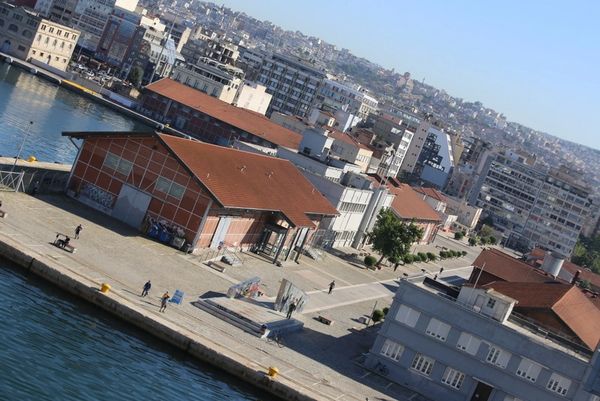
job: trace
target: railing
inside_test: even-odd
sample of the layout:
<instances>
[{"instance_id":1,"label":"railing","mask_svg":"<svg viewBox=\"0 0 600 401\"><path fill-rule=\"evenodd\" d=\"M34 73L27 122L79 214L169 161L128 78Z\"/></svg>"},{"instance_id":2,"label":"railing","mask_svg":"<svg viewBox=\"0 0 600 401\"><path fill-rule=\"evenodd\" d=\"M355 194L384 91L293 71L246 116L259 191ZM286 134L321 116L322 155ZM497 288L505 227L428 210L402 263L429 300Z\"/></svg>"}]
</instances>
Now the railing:
<instances>
[{"instance_id":1,"label":"railing","mask_svg":"<svg viewBox=\"0 0 600 401\"><path fill-rule=\"evenodd\" d=\"M0 191L25 192L24 184L23 183L24 171L17 172L11 171L0 171Z\"/></svg>"}]
</instances>

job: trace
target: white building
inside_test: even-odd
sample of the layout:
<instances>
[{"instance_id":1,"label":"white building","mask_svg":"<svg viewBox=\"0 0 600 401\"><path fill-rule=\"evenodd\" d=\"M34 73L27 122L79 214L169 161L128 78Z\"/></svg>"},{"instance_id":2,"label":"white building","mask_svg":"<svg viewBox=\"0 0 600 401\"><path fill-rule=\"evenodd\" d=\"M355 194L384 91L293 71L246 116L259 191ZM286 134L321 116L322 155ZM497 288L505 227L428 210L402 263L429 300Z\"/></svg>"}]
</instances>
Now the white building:
<instances>
[{"instance_id":1,"label":"white building","mask_svg":"<svg viewBox=\"0 0 600 401\"><path fill-rule=\"evenodd\" d=\"M238 68L219 63L213 60L204 58L206 59L198 60L198 64L188 64L184 62L179 62L173 71L172 76L173 79L186 85L197 89L207 94L217 98L225 102L232 104L235 100L238 89L243 83L243 71Z\"/></svg>"},{"instance_id":2,"label":"white building","mask_svg":"<svg viewBox=\"0 0 600 401\"><path fill-rule=\"evenodd\" d=\"M79 37L79 31L66 27L43 18L36 13L21 7L17 7L8 3L0 3L0 51L24 60L36 60L59 70L65 71L71 58L74 49Z\"/></svg>"},{"instance_id":3,"label":"white building","mask_svg":"<svg viewBox=\"0 0 600 401\"><path fill-rule=\"evenodd\" d=\"M369 114L376 113L378 106L378 101L374 97L369 95L366 90L358 85L353 85L344 83L330 79L324 79L319 89L316 99L317 103L321 106L335 110L342 110L350 113L354 115L360 120L366 120Z\"/></svg>"},{"instance_id":4,"label":"white building","mask_svg":"<svg viewBox=\"0 0 600 401\"><path fill-rule=\"evenodd\" d=\"M252 82L244 82L244 84L239 87L233 104L238 107L244 108L265 115L271 101L273 95L266 93L266 87Z\"/></svg>"}]
</instances>

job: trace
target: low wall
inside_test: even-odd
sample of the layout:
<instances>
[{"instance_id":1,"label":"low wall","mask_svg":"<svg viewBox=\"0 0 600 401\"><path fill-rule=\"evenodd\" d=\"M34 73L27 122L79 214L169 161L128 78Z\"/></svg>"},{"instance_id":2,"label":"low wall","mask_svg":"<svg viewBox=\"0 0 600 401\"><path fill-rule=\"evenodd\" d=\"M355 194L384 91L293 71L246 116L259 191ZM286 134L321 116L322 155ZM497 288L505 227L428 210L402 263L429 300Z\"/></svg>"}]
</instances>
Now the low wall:
<instances>
[{"instance_id":1,"label":"low wall","mask_svg":"<svg viewBox=\"0 0 600 401\"><path fill-rule=\"evenodd\" d=\"M3 171L25 172L23 180L24 192L31 193L37 181L38 183L38 193L63 193L65 190L72 165L54 163L34 162L28 162L24 160L18 160L16 165L14 165L15 158L0 157L0 170Z\"/></svg>"},{"instance_id":2,"label":"low wall","mask_svg":"<svg viewBox=\"0 0 600 401\"><path fill-rule=\"evenodd\" d=\"M218 344L152 314L113 292L105 294L98 290L99 285L79 274L61 266L55 261L43 256L36 257L32 251L10 238L0 237L0 254L18 266L93 304L121 319L174 346L194 357L221 369L282 399L296 401L331 399L320 396L312 390L304 388L281 376L272 379L266 375L264 368Z\"/></svg>"}]
</instances>

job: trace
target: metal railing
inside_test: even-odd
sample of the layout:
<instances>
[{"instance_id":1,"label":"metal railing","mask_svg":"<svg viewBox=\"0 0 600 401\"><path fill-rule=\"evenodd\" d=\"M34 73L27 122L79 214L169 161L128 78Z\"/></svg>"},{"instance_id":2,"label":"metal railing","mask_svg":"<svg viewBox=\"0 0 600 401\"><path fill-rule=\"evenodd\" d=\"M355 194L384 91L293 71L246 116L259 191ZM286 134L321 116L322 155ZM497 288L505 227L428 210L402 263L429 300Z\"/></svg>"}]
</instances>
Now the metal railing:
<instances>
[{"instance_id":1,"label":"metal railing","mask_svg":"<svg viewBox=\"0 0 600 401\"><path fill-rule=\"evenodd\" d=\"M19 192L25 192L23 180L25 172L23 171L18 172L10 171L6 171L0 170L0 191Z\"/></svg>"}]
</instances>

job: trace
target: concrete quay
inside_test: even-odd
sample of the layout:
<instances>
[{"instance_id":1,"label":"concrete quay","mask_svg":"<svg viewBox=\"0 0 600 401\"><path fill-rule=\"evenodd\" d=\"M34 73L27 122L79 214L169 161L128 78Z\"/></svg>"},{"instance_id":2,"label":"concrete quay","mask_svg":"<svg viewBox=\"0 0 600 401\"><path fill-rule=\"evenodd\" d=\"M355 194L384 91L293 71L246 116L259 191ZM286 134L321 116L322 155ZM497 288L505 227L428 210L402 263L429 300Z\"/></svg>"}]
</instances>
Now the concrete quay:
<instances>
[{"instance_id":1,"label":"concrete quay","mask_svg":"<svg viewBox=\"0 0 600 401\"><path fill-rule=\"evenodd\" d=\"M370 314L376 301L379 309L390 304L397 277L422 275L421 268L437 271L439 266L431 264L400 266L396 273L390 267L377 271L370 271L329 254L320 263L304 256L298 265L278 267L253 254L241 254L244 264L219 272L207 266L192 255L188 255L139 235L137 231L62 195L44 195L33 197L21 193L3 192L0 196L9 218L0 219L0 254L33 273L174 345L198 359L208 362L283 399L296 400L406 400L423 401L421 396L364 369L355 363L369 348L377 333L377 326L366 328L361 319ZM283 347L258 338L195 307L192 303L198 297L224 293L232 284L254 276L262 277L261 289L266 296L258 301L268 305L276 294L282 277L290 280L309 293L310 299L305 313L293 316L304 322L304 330L284 336ZM57 232L70 234L78 224L84 224L81 239L71 241L78 249L74 255L50 245ZM160 295L168 289L172 294L176 288L185 291L182 305L170 305L165 313L158 313ZM474 251L467 258L448 261L444 274L455 275L469 272L467 267L478 252ZM141 287L148 279L152 280L152 289L148 297L140 298ZM280 374L274 381L265 375L270 366L278 367ZM318 315L325 315L336 321L331 327L315 320ZM98 291L102 283L109 283L113 288L107 295ZM327 294L327 285L334 278L338 284L331 295Z\"/></svg>"}]
</instances>

